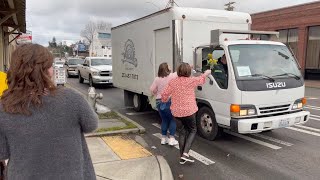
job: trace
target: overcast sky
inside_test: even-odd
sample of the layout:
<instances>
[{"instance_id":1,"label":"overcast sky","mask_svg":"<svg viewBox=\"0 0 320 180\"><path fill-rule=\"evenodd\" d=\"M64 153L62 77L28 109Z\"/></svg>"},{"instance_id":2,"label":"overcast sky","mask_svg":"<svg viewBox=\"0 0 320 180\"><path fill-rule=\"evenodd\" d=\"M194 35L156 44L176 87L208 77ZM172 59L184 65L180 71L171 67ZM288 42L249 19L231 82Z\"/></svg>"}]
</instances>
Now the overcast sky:
<instances>
[{"instance_id":1,"label":"overcast sky","mask_svg":"<svg viewBox=\"0 0 320 180\"><path fill-rule=\"evenodd\" d=\"M80 32L89 20L103 20L109 22L114 26L118 25L149 14L165 7L168 1L169 0L26 0L27 4L26 10L27 30L32 30L33 42L47 46L54 35L58 41L65 40L71 40L75 41L80 40ZM280 8L314 1L316 0L229 0L236 2L235 7L235 11L253 13ZM228 0L176 0L176 2L179 6L186 7L192 7L216 9L224 9L224 4L230 1Z\"/></svg>"}]
</instances>

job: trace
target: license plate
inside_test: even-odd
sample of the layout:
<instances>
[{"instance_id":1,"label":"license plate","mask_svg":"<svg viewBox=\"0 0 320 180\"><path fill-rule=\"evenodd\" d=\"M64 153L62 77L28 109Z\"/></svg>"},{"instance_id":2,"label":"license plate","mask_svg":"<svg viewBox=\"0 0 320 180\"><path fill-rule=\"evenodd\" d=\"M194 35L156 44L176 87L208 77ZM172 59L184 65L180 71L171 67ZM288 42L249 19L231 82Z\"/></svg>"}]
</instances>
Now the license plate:
<instances>
[{"instance_id":1,"label":"license plate","mask_svg":"<svg viewBox=\"0 0 320 180\"><path fill-rule=\"evenodd\" d=\"M289 119L282 119L284 120L280 120L279 127L288 127L289 125Z\"/></svg>"}]
</instances>

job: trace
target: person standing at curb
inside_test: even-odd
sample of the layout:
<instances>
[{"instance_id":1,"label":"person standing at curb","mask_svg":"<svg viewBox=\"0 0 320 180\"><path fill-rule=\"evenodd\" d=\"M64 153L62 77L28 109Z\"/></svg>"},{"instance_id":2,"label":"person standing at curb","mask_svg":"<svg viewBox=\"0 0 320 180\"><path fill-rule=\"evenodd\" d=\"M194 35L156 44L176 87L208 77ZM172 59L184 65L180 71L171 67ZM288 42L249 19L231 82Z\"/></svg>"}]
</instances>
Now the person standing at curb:
<instances>
[{"instance_id":1,"label":"person standing at curb","mask_svg":"<svg viewBox=\"0 0 320 180\"><path fill-rule=\"evenodd\" d=\"M6 73L0 71L0 97L7 88L6 75ZM0 161L0 180L4 180L4 176L5 166L6 166L5 161Z\"/></svg>"},{"instance_id":2,"label":"person standing at curb","mask_svg":"<svg viewBox=\"0 0 320 180\"><path fill-rule=\"evenodd\" d=\"M161 125L162 136L161 140L161 144L163 145L167 143L172 146L178 145L178 141L176 140L174 136L176 131L176 123L172 115L170 108L171 104L171 100L169 100L165 103L161 102L161 94L168 83L173 79L177 77L177 73L171 73L171 72L167 63L163 63L159 65L158 73L158 77L156 77L152 84L150 88L151 93L155 96L156 96L156 105L159 113L162 120ZM170 137L168 140L167 136L167 132L169 128Z\"/></svg>"},{"instance_id":3,"label":"person standing at curb","mask_svg":"<svg viewBox=\"0 0 320 180\"><path fill-rule=\"evenodd\" d=\"M201 75L197 77L190 77L192 69L188 63L182 63L178 68L177 73L178 77L169 82L169 83L161 95L162 99L162 102L167 102L171 96L172 105L171 103L171 109L173 116L177 119L181 121L183 127L181 128L179 136L180 160L180 164L184 164L186 162L194 162L194 160L190 158L189 153L197 131L195 114L198 110L195 95L195 88L200 85L204 84L207 76L211 74L211 70L207 70Z\"/></svg>"},{"instance_id":4,"label":"person standing at curb","mask_svg":"<svg viewBox=\"0 0 320 180\"><path fill-rule=\"evenodd\" d=\"M94 180L96 177L84 134L95 130L98 125L98 119L97 115L82 96L73 90L64 87L56 88L52 80L53 74L53 55L44 47L37 44L26 44L18 47L13 53L10 67L7 76L8 89L5 91L0 100L0 160L9 159L5 179L9 180L24 179L24 180L61 179Z\"/></svg>"}]
</instances>

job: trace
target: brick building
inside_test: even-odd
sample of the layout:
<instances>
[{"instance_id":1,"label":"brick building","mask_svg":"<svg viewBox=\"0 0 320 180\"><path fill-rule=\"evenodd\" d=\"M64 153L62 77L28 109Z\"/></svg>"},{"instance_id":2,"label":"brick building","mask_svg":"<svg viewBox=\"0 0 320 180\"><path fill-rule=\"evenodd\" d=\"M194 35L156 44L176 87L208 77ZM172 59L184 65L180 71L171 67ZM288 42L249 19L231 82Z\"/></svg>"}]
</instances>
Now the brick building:
<instances>
[{"instance_id":1,"label":"brick building","mask_svg":"<svg viewBox=\"0 0 320 180\"><path fill-rule=\"evenodd\" d=\"M320 79L320 1L309 3L288 7L264 12L252 14L252 30L263 30L278 31L279 35L280 41L287 44L292 50L296 56L302 68L302 72L305 76L306 79Z\"/></svg>"}]
</instances>

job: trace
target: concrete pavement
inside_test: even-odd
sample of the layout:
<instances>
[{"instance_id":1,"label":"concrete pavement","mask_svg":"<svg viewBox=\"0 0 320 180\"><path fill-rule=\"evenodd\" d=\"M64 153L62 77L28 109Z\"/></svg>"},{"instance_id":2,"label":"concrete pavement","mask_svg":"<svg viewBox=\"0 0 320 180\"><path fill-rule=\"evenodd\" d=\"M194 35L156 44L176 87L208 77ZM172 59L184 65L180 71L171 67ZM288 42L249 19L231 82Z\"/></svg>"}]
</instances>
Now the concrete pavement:
<instances>
[{"instance_id":1,"label":"concrete pavement","mask_svg":"<svg viewBox=\"0 0 320 180\"><path fill-rule=\"evenodd\" d=\"M169 180L173 179L170 167L166 161L162 156L154 156L147 150L139 144L134 140L126 136L102 137L90 137L86 139L88 144L89 149L94 166L97 177L98 180L111 179L118 180L116 179L127 180L137 180L135 179L144 180ZM116 142L118 143L112 143L112 141ZM110 145L109 147L108 142Z\"/></svg>"}]
</instances>

